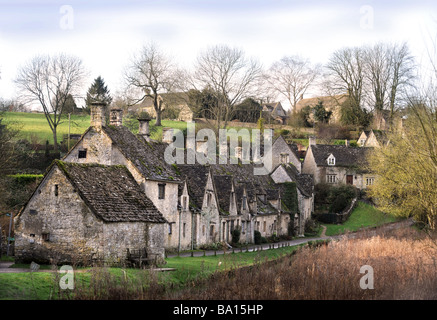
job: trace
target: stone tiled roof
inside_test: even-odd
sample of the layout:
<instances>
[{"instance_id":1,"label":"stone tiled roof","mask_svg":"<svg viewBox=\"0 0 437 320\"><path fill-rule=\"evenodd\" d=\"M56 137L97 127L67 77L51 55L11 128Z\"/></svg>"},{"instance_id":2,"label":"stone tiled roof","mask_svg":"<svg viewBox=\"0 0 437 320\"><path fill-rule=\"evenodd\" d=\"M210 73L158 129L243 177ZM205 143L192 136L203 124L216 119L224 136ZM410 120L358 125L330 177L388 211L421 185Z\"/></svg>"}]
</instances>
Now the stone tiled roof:
<instances>
[{"instance_id":1,"label":"stone tiled roof","mask_svg":"<svg viewBox=\"0 0 437 320\"><path fill-rule=\"evenodd\" d=\"M186 179L190 196L190 202L199 209L202 207L204 193L209 171L211 171L213 182L216 190L221 212L228 212L230 203L230 196L232 187L234 183L237 206L239 210L243 195L243 189L246 188L249 203L250 202L258 201L256 196L260 194L266 195L268 200L275 200L270 197L279 193L272 191L278 188L269 175L253 175L254 166L251 164L239 164L229 164L201 165L197 164L193 165L178 165L177 167L182 179ZM269 203L258 203L258 205L265 206L264 213L271 212L272 209ZM269 189L269 193L265 190Z\"/></svg>"},{"instance_id":2,"label":"stone tiled roof","mask_svg":"<svg viewBox=\"0 0 437 320\"><path fill-rule=\"evenodd\" d=\"M188 190L190 197L190 206L199 209L202 207L203 198L207 181L209 169L207 166L197 165L178 165L177 167L181 177L187 180L187 184Z\"/></svg>"},{"instance_id":3,"label":"stone tiled roof","mask_svg":"<svg viewBox=\"0 0 437 320\"><path fill-rule=\"evenodd\" d=\"M233 177L228 175L214 175L213 178L213 182L215 186L216 191L220 210L223 213L227 213L229 212L231 196L233 181Z\"/></svg>"},{"instance_id":4,"label":"stone tiled roof","mask_svg":"<svg viewBox=\"0 0 437 320\"><path fill-rule=\"evenodd\" d=\"M335 166L340 167L360 167L365 165L366 158L366 154L369 148L360 148L350 147L343 145L310 145L317 166L328 166L327 159L331 153L335 158Z\"/></svg>"},{"instance_id":5,"label":"stone tiled roof","mask_svg":"<svg viewBox=\"0 0 437 320\"><path fill-rule=\"evenodd\" d=\"M81 164L56 161L56 165L62 170L77 190L84 201L95 214L103 220L107 222L142 222L165 223L166 221L164 217L154 205L151 200L146 197L128 170L125 166L106 166L98 164Z\"/></svg>"},{"instance_id":6,"label":"stone tiled roof","mask_svg":"<svg viewBox=\"0 0 437 320\"><path fill-rule=\"evenodd\" d=\"M129 131L129 129L123 126L106 126L102 128L109 136L112 140L114 144L118 147L125 157L131 161L146 179L155 180L180 181L178 176L173 167L164 161L164 150L169 145L159 142L146 142L144 139L142 140Z\"/></svg>"}]
</instances>

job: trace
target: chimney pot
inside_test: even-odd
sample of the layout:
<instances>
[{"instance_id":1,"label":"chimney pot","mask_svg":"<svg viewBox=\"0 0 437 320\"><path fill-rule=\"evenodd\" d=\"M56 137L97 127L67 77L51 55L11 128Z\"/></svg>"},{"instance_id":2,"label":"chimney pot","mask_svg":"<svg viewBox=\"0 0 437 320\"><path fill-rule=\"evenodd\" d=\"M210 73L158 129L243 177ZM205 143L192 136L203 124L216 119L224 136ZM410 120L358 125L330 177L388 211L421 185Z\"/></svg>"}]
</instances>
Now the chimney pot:
<instances>
[{"instance_id":1,"label":"chimney pot","mask_svg":"<svg viewBox=\"0 0 437 320\"><path fill-rule=\"evenodd\" d=\"M310 136L309 139L309 143L310 147L312 145L316 145L316 137L314 136Z\"/></svg>"},{"instance_id":2,"label":"chimney pot","mask_svg":"<svg viewBox=\"0 0 437 320\"><path fill-rule=\"evenodd\" d=\"M110 112L110 125L117 126L122 126L122 109L112 109Z\"/></svg>"},{"instance_id":3,"label":"chimney pot","mask_svg":"<svg viewBox=\"0 0 437 320\"><path fill-rule=\"evenodd\" d=\"M148 141L150 140L150 135L149 122L152 120L149 118L140 118L138 119L139 123L139 135L144 136L142 137Z\"/></svg>"}]
</instances>

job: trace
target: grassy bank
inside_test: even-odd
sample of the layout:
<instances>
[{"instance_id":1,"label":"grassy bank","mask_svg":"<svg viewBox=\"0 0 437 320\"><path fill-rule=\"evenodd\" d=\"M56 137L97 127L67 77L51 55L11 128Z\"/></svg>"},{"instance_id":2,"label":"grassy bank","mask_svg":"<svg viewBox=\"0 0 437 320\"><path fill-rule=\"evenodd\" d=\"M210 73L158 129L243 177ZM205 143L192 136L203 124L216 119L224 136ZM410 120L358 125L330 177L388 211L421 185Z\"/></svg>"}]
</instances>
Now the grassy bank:
<instances>
[{"instance_id":1,"label":"grassy bank","mask_svg":"<svg viewBox=\"0 0 437 320\"><path fill-rule=\"evenodd\" d=\"M323 224L326 228L326 236L331 236L341 234L347 232L353 232L358 230L362 228L379 226L384 224L394 222L399 219L391 215L386 214L372 206L363 202L359 202L357 206L351 214L348 220L344 223L339 225L335 224Z\"/></svg>"}]
</instances>

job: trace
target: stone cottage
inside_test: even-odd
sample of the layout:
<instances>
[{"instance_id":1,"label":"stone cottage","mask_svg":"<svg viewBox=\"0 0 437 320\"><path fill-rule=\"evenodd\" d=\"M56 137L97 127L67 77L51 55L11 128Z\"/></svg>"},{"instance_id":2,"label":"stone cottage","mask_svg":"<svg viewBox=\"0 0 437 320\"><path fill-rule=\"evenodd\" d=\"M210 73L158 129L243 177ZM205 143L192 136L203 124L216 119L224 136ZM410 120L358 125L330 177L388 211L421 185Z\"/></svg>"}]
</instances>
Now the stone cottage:
<instances>
[{"instance_id":1,"label":"stone cottage","mask_svg":"<svg viewBox=\"0 0 437 320\"><path fill-rule=\"evenodd\" d=\"M167 221L155 206L144 194L129 171L125 166L110 166L95 164L80 164L55 161L49 168L43 179L29 200L16 217L15 228L15 257L18 262L27 262L34 261L42 263L76 263L89 264L95 261L108 260L122 263L126 256L126 250L146 248L150 255L159 258L164 258L164 226Z\"/></svg>"},{"instance_id":2,"label":"stone cottage","mask_svg":"<svg viewBox=\"0 0 437 320\"><path fill-rule=\"evenodd\" d=\"M373 184L376 177L366 169L366 155L372 148L360 148L350 147L348 144L344 145L324 145L316 144L315 138L310 138L310 143L304 161L302 168L302 173L313 175L314 184L322 183L337 184L341 183L355 186L360 189L364 189Z\"/></svg>"},{"instance_id":3,"label":"stone cottage","mask_svg":"<svg viewBox=\"0 0 437 320\"><path fill-rule=\"evenodd\" d=\"M295 197L288 196L281 183L276 183L270 175L254 175L254 164L214 164L170 165L164 159L164 153L172 139L166 139L168 143L152 141L149 136L148 123L151 119L139 119L139 132L137 136L122 125L122 110L110 110L110 125L105 125L104 106L97 103L91 106L91 125L64 158L52 165L38 188L17 218L17 255L23 260L72 259L72 255L88 260L109 259L122 260L127 249L146 248L150 254L162 257L165 251L191 249L218 242L231 242L234 229L240 230L240 242L253 243L255 229L265 237L286 235L295 229L295 234L302 234L305 221L309 220L307 198L311 198L311 192L302 184L303 179L298 171L294 172L290 179L299 186ZM67 227L53 217L66 216ZM295 159L290 157L287 161L293 164ZM286 204L282 199L287 198Z\"/></svg>"}]
</instances>

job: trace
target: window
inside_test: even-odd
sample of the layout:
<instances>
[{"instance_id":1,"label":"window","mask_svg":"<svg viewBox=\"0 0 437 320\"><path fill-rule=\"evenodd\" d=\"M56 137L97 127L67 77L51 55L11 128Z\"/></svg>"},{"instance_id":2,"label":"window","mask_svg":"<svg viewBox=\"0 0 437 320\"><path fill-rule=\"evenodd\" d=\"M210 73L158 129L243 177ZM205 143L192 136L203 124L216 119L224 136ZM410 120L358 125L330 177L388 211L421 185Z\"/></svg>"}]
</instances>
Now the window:
<instances>
[{"instance_id":1,"label":"window","mask_svg":"<svg viewBox=\"0 0 437 320\"><path fill-rule=\"evenodd\" d=\"M211 205L212 195L209 191L207 194L207 206L210 206Z\"/></svg>"},{"instance_id":2,"label":"window","mask_svg":"<svg viewBox=\"0 0 437 320\"><path fill-rule=\"evenodd\" d=\"M49 241L50 239L50 234L48 233L42 233L42 240L45 241Z\"/></svg>"},{"instance_id":3,"label":"window","mask_svg":"<svg viewBox=\"0 0 437 320\"><path fill-rule=\"evenodd\" d=\"M206 235L205 234L205 225L203 225L202 228L202 236Z\"/></svg>"},{"instance_id":4,"label":"window","mask_svg":"<svg viewBox=\"0 0 437 320\"><path fill-rule=\"evenodd\" d=\"M165 197L165 184L158 184L158 199L164 199Z\"/></svg>"},{"instance_id":5,"label":"window","mask_svg":"<svg viewBox=\"0 0 437 320\"><path fill-rule=\"evenodd\" d=\"M87 154L87 149L82 149L80 150L79 150L78 154L78 158L86 158Z\"/></svg>"},{"instance_id":6,"label":"window","mask_svg":"<svg viewBox=\"0 0 437 320\"><path fill-rule=\"evenodd\" d=\"M37 214L37 210L33 209L30 209L29 213L31 214L29 215L36 215Z\"/></svg>"},{"instance_id":7,"label":"window","mask_svg":"<svg viewBox=\"0 0 437 320\"><path fill-rule=\"evenodd\" d=\"M281 153L281 163L285 164L289 162L289 155L284 153Z\"/></svg>"},{"instance_id":8,"label":"window","mask_svg":"<svg viewBox=\"0 0 437 320\"><path fill-rule=\"evenodd\" d=\"M247 209L247 197L245 196L243 196L243 207L242 205L244 211L245 210Z\"/></svg>"},{"instance_id":9,"label":"window","mask_svg":"<svg viewBox=\"0 0 437 320\"><path fill-rule=\"evenodd\" d=\"M263 226L263 232L266 232L266 221L264 221Z\"/></svg>"},{"instance_id":10,"label":"window","mask_svg":"<svg viewBox=\"0 0 437 320\"><path fill-rule=\"evenodd\" d=\"M360 141L360 145L362 146L366 145L365 144L366 139L361 139Z\"/></svg>"},{"instance_id":11,"label":"window","mask_svg":"<svg viewBox=\"0 0 437 320\"><path fill-rule=\"evenodd\" d=\"M327 175L327 183L333 184L336 183L336 175L329 174L331 175Z\"/></svg>"},{"instance_id":12,"label":"window","mask_svg":"<svg viewBox=\"0 0 437 320\"><path fill-rule=\"evenodd\" d=\"M211 225L210 228L210 238L213 239L214 237L214 225Z\"/></svg>"},{"instance_id":13,"label":"window","mask_svg":"<svg viewBox=\"0 0 437 320\"><path fill-rule=\"evenodd\" d=\"M366 180L366 186L370 186L374 184L374 182L375 178L373 177L367 177Z\"/></svg>"},{"instance_id":14,"label":"window","mask_svg":"<svg viewBox=\"0 0 437 320\"><path fill-rule=\"evenodd\" d=\"M183 196L182 199L182 204L183 210L187 210L187 196Z\"/></svg>"},{"instance_id":15,"label":"window","mask_svg":"<svg viewBox=\"0 0 437 320\"><path fill-rule=\"evenodd\" d=\"M183 236L185 239L186 229L186 223L183 223Z\"/></svg>"},{"instance_id":16,"label":"window","mask_svg":"<svg viewBox=\"0 0 437 320\"><path fill-rule=\"evenodd\" d=\"M59 188L57 184L55 184L54 187L54 192L55 196L58 196L59 192Z\"/></svg>"},{"instance_id":17,"label":"window","mask_svg":"<svg viewBox=\"0 0 437 320\"><path fill-rule=\"evenodd\" d=\"M332 154L328 157L327 162L328 160L328 165L335 165L335 158Z\"/></svg>"},{"instance_id":18,"label":"window","mask_svg":"<svg viewBox=\"0 0 437 320\"><path fill-rule=\"evenodd\" d=\"M172 223L169 223L168 226L168 234L171 235L172 233Z\"/></svg>"}]
</instances>

